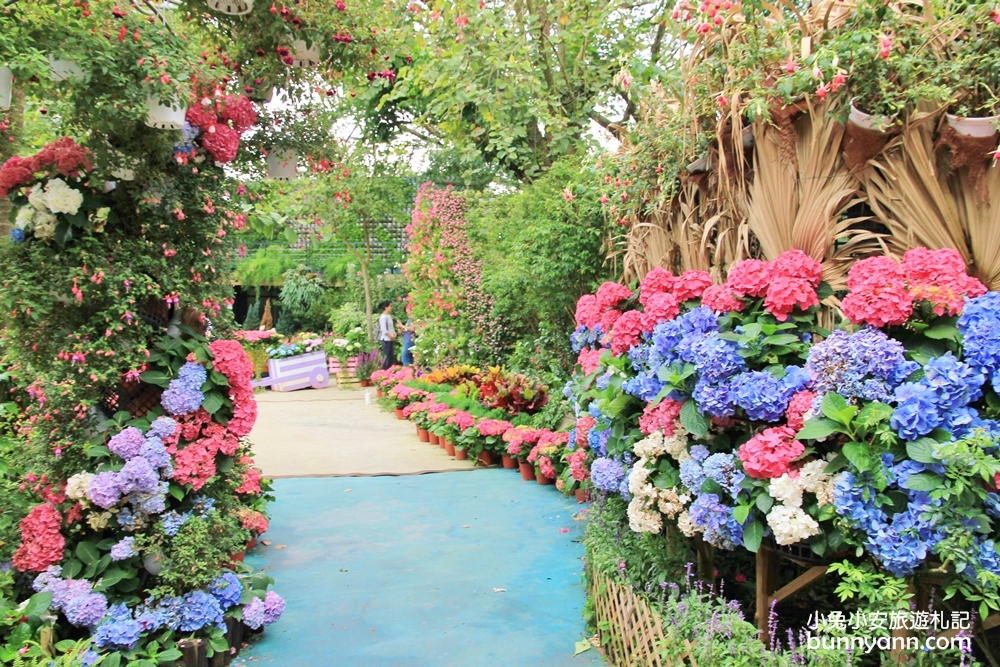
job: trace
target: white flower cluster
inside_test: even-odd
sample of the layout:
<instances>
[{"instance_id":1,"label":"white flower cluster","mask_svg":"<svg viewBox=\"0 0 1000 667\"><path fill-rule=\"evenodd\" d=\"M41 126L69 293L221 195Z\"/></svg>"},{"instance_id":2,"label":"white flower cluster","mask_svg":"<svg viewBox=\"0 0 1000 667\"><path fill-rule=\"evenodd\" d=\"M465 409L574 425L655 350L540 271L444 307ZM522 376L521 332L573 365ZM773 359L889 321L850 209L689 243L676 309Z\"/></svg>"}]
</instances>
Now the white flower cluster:
<instances>
[{"instance_id":1,"label":"white flower cluster","mask_svg":"<svg viewBox=\"0 0 1000 667\"><path fill-rule=\"evenodd\" d=\"M814 493L820 506L831 504L833 500L834 480L825 471L828 462L824 460L814 460L804 465L799 471L798 477L792 477L787 473L772 481L768 488L769 495L778 502L767 515L767 522L773 531L776 543L780 545L789 545L809 538L819 533L819 524L802 509L803 493Z\"/></svg>"},{"instance_id":2,"label":"white flower cluster","mask_svg":"<svg viewBox=\"0 0 1000 667\"><path fill-rule=\"evenodd\" d=\"M687 537L693 537L704 530L704 529L696 525L690 517L689 513L685 510L677 517L677 524L680 531Z\"/></svg>"},{"instance_id":3,"label":"white flower cluster","mask_svg":"<svg viewBox=\"0 0 1000 667\"><path fill-rule=\"evenodd\" d=\"M94 475L86 472L81 472L70 477L67 482L65 493L68 498L79 502L86 507L89 506L89 499L87 493Z\"/></svg>"},{"instance_id":4,"label":"white flower cluster","mask_svg":"<svg viewBox=\"0 0 1000 667\"><path fill-rule=\"evenodd\" d=\"M665 437L662 430L655 431L636 443L633 452L639 457L629 475L629 491L631 498L628 509L628 513L631 529L636 532L660 533L663 529L663 515L672 520L680 514L692 499L687 493L679 494L676 488L658 489L649 481L649 477L656 468L657 459L668 454L679 462L689 458L687 431L677 422L673 436Z\"/></svg>"},{"instance_id":5,"label":"white flower cluster","mask_svg":"<svg viewBox=\"0 0 1000 667\"><path fill-rule=\"evenodd\" d=\"M692 498L687 492L678 494L677 487L673 487L660 491L658 507L660 511L673 521L680 513L684 511L686 506L691 502Z\"/></svg>"},{"instance_id":6,"label":"white flower cluster","mask_svg":"<svg viewBox=\"0 0 1000 667\"><path fill-rule=\"evenodd\" d=\"M40 183L35 185L28 194L29 204L22 207L17 213L15 224L18 228L32 231L35 237L44 240L53 238L58 220L56 214L61 213L71 215L76 214L83 202L83 194L70 186L60 178L52 178L43 187Z\"/></svg>"},{"instance_id":7,"label":"white flower cluster","mask_svg":"<svg viewBox=\"0 0 1000 667\"><path fill-rule=\"evenodd\" d=\"M627 512L631 529L636 532L660 533L663 529L662 517L656 508L658 497L658 490L647 480L652 471L647 465L651 460L641 456L635 463L629 475L629 492L631 496Z\"/></svg>"}]
</instances>

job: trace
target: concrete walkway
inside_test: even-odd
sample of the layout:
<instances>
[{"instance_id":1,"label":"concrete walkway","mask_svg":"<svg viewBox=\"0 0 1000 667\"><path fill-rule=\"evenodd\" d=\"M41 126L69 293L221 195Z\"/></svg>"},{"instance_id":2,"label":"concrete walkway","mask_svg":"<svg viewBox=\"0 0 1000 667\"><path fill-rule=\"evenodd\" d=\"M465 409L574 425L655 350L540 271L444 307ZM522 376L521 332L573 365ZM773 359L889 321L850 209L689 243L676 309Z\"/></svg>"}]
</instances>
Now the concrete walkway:
<instances>
[{"instance_id":1,"label":"concrete walkway","mask_svg":"<svg viewBox=\"0 0 1000 667\"><path fill-rule=\"evenodd\" d=\"M400 421L382 411L375 402L375 389L371 389L372 403L366 405L364 390L319 389L302 390L288 393L268 391L257 394L259 416L250 437L256 463L269 478L347 475L391 475L473 469L473 463L451 459L441 448L417 441L414 425L407 421Z\"/></svg>"},{"instance_id":2,"label":"concrete walkway","mask_svg":"<svg viewBox=\"0 0 1000 667\"><path fill-rule=\"evenodd\" d=\"M573 657L575 642L584 638L581 534L584 522L573 519L581 507L552 488L522 481L516 472L496 468L471 472L399 477L276 480L271 528L264 537L271 545L256 548L246 561L276 578L275 589L286 598L285 615L237 660L237 665L271 667L572 667L603 664L594 649Z\"/></svg>"}]
</instances>

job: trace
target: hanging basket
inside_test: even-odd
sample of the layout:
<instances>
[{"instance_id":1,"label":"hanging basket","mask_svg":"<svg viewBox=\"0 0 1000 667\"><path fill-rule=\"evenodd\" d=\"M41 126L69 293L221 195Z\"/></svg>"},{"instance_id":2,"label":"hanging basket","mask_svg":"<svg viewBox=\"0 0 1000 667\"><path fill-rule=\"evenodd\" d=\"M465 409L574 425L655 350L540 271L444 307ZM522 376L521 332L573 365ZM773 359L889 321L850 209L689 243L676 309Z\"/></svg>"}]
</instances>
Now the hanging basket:
<instances>
[{"instance_id":1,"label":"hanging basket","mask_svg":"<svg viewBox=\"0 0 1000 667\"><path fill-rule=\"evenodd\" d=\"M250 12L253 6L253 0L206 0L207 5L212 9L224 14L236 16L244 15Z\"/></svg>"},{"instance_id":2,"label":"hanging basket","mask_svg":"<svg viewBox=\"0 0 1000 667\"><path fill-rule=\"evenodd\" d=\"M88 78L82 69L75 62L64 59L56 59L50 53L49 60L51 76L54 81L59 82L70 80L83 81Z\"/></svg>"},{"instance_id":3,"label":"hanging basket","mask_svg":"<svg viewBox=\"0 0 1000 667\"><path fill-rule=\"evenodd\" d=\"M10 67L0 67L0 110L9 110L12 100L13 76Z\"/></svg>"},{"instance_id":4,"label":"hanging basket","mask_svg":"<svg viewBox=\"0 0 1000 667\"><path fill-rule=\"evenodd\" d=\"M964 136L980 138L991 137L997 132L997 125L1000 120L1000 116L980 117L962 117L951 114L946 114L947 123L959 134Z\"/></svg>"},{"instance_id":5,"label":"hanging basket","mask_svg":"<svg viewBox=\"0 0 1000 667\"><path fill-rule=\"evenodd\" d=\"M857 108L852 101L848 120L853 124L863 129L880 132L885 132L892 127L898 114L894 114L891 116L880 114L869 114Z\"/></svg>"},{"instance_id":6,"label":"hanging basket","mask_svg":"<svg viewBox=\"0 0 1000 667\"><path fill-rule=\"evenodd\" d=\"M147 115L146 124L151 127L162 129L178 130L182 129L185 121L186 107L182 104L178 103L176 107L163 104L159 97L155 96L149 96L146 101L147 109Z\"/></svg>"},{"instance_id":7,"label":"hanging basket","mask_svg":"<svg viewBox=\"0 0 1000 667\"><path fill-rule=\"evenodd\" d=\"M292 42L292 54L293 62L292 66L298 68L312 68L318 66L320 60L319 47L318 43L308 47L305 41L301 40L296 40Z\"/></svg>"},{"instance_id":8,"label":"hanging basket","mask_svg":"<svg viewBox=\"0 0 1000 667\"><path fill-rule=\"evenodd\" d=\"M267 160L267 165L268 177L274 180L292 180L297 178L297 156L293 150L277 150L268 155Z\"/></svg>"}]
</instances>

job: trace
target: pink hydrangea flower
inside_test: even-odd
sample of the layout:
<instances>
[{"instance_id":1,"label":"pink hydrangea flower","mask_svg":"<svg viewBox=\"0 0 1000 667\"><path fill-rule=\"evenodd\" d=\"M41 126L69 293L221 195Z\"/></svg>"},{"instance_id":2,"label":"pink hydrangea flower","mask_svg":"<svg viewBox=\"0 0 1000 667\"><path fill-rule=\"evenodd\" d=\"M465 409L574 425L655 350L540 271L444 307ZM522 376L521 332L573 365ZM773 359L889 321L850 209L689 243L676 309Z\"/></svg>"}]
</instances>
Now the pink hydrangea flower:
<instances>
[{"instance_id":1,"label":"pink hydrangea flower","mask_svg":"<svg viewBox=\"0 0 1000 667\"><path fill-rule=\"evenodd\" d=\"M702 305L710 309L715 313L734 312L741 312L745 307L745 302L736 295L728 285L713 285L706 288L702 295Z\"/></svg>"},{"instance_id":2,"label":"pink hydrangea flower","mask_svg":"<svg viewBox=\"0 0 1000 667\"><path fill-rule=\"evenodd\" d=\"M656 267L649 271L640 283L640 301L644 307L647 307L647 301L653 295L673 292L675 278L672 273L661 267Z\"/></svg>"},{"instance_id":3,"label":"pink hydrangea flower","mask_svg":"<svg viewBox=\"0 0 1000 667\"><path fill-rule=\"evenodd\" d=\"M675 279L673 289L674 296L679 303L693 299L700 298L705 289L712 285L712 280L710 275L707 271L697 270L689 270L684 272Z\"/></svg>"},{"instance_id":4,"label":"pink hydrangea flower","mask_svg":"<svg viewBox=\"0 0 1000 667\"><path fill-rule=\"evenodd\" d=\"M906 288L906 276L902 267L889 257L877 256L858 261L850 269L848 275L848 286L849 292L842 301L841 307L845 315L855 324L866 323L876 327L883 327L889 325L901 325L909 318L913 310L913 297Z\"/></svg>"},{"instance_id":5,"label":"pink hydrangea flower","mask_svg":"<svg viewBox=\"0 0 1000 667\"><path fill-rule=\"evenodd\" d=\"M673 294L664 292L650 295L644 305L645 310L642 316L642 331L651 333L657 324L674 319L679 315L680 311L678 301Z\"/></svg>"},{"instance_id":6,"label":"pink hydrangea flower","mask_svg":"<svg viewBox=\"0 0 1000 667\"><path fill-rule=\"evenodd\" d=\"M598 289L596 294L597 304L601 311L605 311L616 307L621 301L631 297L631 292L626 286L613 282L604 282Z\"/></svg>"},{"instance_id":7,"label":"pink hydrangea flower","mask_svg":"<svg viewBox=\"0 0 1000 667\"><path fill-rule=\"evenodd\" d=\"M774 275L767 290L763 307L779 321L785 321L796 307L804 311L811 307L819 305L819 300L816 292L809 280L800 279Z\"/></svg>"},{"instance_id":8,"label":"pink hydrangea flower","mask_svg":"<svg viewBox=\"0 0 1000 667\"><path fill-rule=\"evenodd\" d=\"M783 253L770 263L770 275L794 279L806 280L814 288L818 287L822 279L822 264L799 249L792 249Z\"/></svg>"},{"instance_id":9,"label":"pink hydrangea flower","mask_svg":"<svg viewBox=\"0 0 1000 667\"><path fill-rule=\"evenodd\" d=\"M12 559L13 567L22 572L41 572L62 561L65 540L60 531L62 516L56 508L48 503L34 506L20 522L21 542Z\"/></svg>"},{"instance_id":10,"label":"pink hydrangea flower","mask_svg":"<svg viewBox=\"0 0 1000 667\"><path fill-rule=\"evenodd\" d=\"M747 259L736 264L730 271L727 278L727 285L737 296L761 297L765 295L769 284L770 264L764 261L755 259Z\"/></svg>"},{"instance_id":11,"label":"pink hydrangea flower","mask_svg":"<svg viewBox=\"0 0 1000 667\"><path fill-rule=\"evenodd\" d=\"M643 330L643 314L638 311L629 311L621 315L616 322L612 331L612 353L616 356L628 351L632 347L638 344Z\"/></svg>"},{"instance_id":12,"label":"pink hydrangea flower","mask_svg":"<svg viewBox=\"0 0 1000 667\"><path fill-rule=\"evenodd\" d=\"M789 471L791 463L804 452L804 445L795 438L796 430L788 426L767 428L739 447L738 455L747 474L758 479L775 479Z\"/></svg>"},{"instance_id":13,"label":"pink hydrangea flower","mask_svg":"<svg viewBox=\"0 0 1000 667\"><path fill-rule=\"evenodd\" d=\"M595 327L600 321L600 315L601 311L596 296L589 294L585 294L578 299L575 316L576 325L586 327L589 329Z\"/></svg>"},{"instance_id":14,"label":"pink hydrangea flower","mask_svg":"<svg viewBox=\"0 0 1000 667\"><path fill-rule=\"evenodd\" d=\"M657 405L647 404L639 420L640 431L646 435L662 429L664 435L669 437L674 435L676 423L681 411L682 403L665 397Z\"/></svg>"}]
</instances>

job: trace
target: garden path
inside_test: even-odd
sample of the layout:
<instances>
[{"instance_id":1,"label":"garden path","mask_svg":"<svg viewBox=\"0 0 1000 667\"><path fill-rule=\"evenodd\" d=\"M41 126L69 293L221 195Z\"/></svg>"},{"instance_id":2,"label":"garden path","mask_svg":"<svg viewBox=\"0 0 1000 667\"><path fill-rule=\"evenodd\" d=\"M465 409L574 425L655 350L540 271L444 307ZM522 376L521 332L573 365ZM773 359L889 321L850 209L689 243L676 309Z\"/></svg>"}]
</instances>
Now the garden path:
<instances>
[{"instance_id":1,"label":"garden path","mask_svg":"<svg viewBox=\"0 0 1000 667\"><path fill-rule=\"evenodd\" d=\"M441 449L418 442L411 422L397 420L383 412L375 402L375 389L371 389L372 404L365 404L365 391L329 387L319 390L311 389L285 393L268 391L257 394L259 417L249 437L254 446L255 463L271 478L346 475L410 474L450 470L472 470L471 462L453 460Z\"/></svg>"},{"instance_id":2,"label":"garden path","mask_svg":"<svg viewBox=\"0 0 1000 667\"><path fill-rule=\"evenodd\" d=\"M410 426L343 392L325 390L284 395L264 394L253 440L266 474L301 475L276 480L271 527L246 562L271 573L288 604L283 617L233 663L239 667L263 666L284 667L572 667L603 664L593 649L574 657L574 643L584 638L582 569L582 506L547 487L523 481L516 472L497 468L423 475L303 478L321 464L330 473L378 468L364 462L369 456L387 462L383 450L404 451L410 444L423 450L412 461L434 460L437 470L454 463L440 449L418 441ZM297 418L311 424L284 438L277 437ZM317 442L302 446L306 434ZM335 442L338 454L328 452Z\"/></svg>"}]
</instances>

